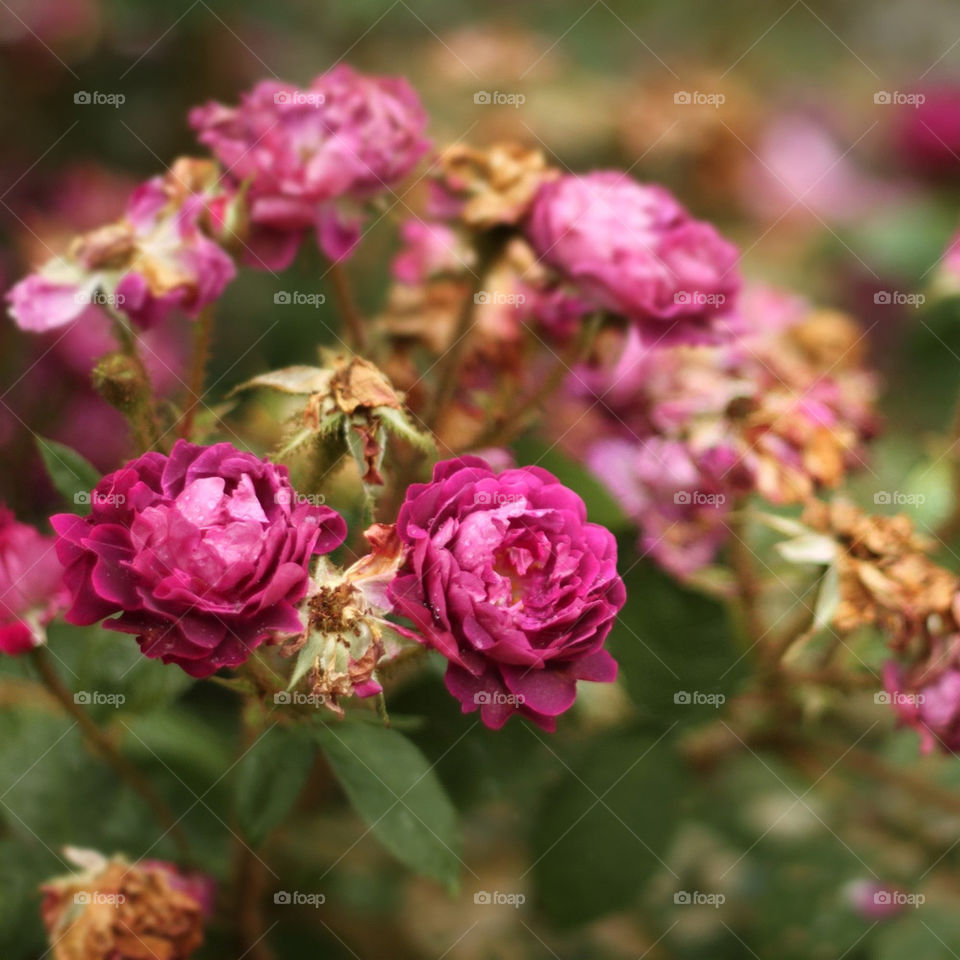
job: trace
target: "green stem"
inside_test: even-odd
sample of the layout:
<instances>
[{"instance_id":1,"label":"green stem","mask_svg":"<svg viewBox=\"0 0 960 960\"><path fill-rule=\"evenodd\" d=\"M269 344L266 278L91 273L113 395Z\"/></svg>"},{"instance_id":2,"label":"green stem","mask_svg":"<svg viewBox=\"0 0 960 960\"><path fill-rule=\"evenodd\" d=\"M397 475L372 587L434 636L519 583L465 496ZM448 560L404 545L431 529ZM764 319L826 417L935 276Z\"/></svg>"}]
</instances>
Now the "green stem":
<instances>
[{"instance_id":1,"label":"green stem","mask_svg":"<svg viewBox=\"0 0 960 960\"><path fill-rule=\"evenodd\" d=\"M366 350L368 342L366 324L357 306L352 290L348 274L342 263L334 261L330 266L329 271L338 303L343 316L345 339L350 350L357 354L361 354Z\"/></svg>"},{"instance_id":2,"label":"green stem","mask_svg":"<svg viewBox=\"0 0 960 960\"><path fill-rule=\"evenodd\" d=\"M201 311L195 322L194 333L194 341L187 404L178 424L177 433L180 438L191 439L197 410L201 402L206 372L210 357L213 335L213 309L209 306Z\"/></svg>"},{"instance_id":3,"label":"green stem","mask_svg":"<svg viewBox=\"0 0 960 960\"><path fill-rule=\"evenodd\" d=\"M54 668L47 650L42 646L31 651L31 656L45 687L77 724L88 743L95 751L99 752L120 778L138 793L151 808L160 823L170 835L185 859L190 860L190 851L187 839L172 812L144 775L120 753L112 741L85 710L75 701L73 693L63 682Z\"/></svg>"}]
</instances>

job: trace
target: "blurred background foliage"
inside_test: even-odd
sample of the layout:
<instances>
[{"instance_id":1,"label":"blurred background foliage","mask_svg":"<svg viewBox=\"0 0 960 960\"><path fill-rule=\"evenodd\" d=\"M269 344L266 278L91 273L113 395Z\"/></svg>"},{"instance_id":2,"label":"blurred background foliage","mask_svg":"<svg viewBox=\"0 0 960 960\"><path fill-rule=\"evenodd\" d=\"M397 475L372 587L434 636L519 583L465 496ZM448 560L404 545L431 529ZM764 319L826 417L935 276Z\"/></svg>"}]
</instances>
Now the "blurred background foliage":
<instances>
[{"instance_id":1,"label":"blurred background foliage","mask_svg":"<svg viewBox=\"0 0 960 960\"><path fill-rule=\"evenodd\" d=\"M123 692L126 702L99 719L178 811L203 866L228 882L236 835L266 835L268 937L280 956L432 958L767 958L782 960L937 960L960 952L956 897L960 883L960 771L954 758L917 758L916 740L864 691L784 690L777 704L753 699L753 662L725 608L674 583L640 558L616 508L585 472L527 437L517 449L519 462L541 461L584 495L593 518L618 530L630 600L610 641L623 675L611 690L586 689L554 737L516 719L498 734L461 715L442 685L440 664L394 678L387 700L410 765L422 754L459 813L463 862L419 862L421 877L402 867L350 808L350 776L335 753L283 740L239 766L240 726L234 694L140 657L130 638L56 628L51 642L75 689ZM364 70L408 75L428 106L436 143L514 138L541 147L564 169L616 166L666 184L699 215L715 219L743 248L747 275L854 313L867 331L872 362L884 375L885 434L854 494L866 506L878 485L929 496L919 525L932 528L949 510L941 461L960 376L960 312L952 299L924 308L874 302L877 290L923 291L960 217L960 158L931 174L902 145L908 108L874 102L877 91L917 91L960 81L960 7L945 0L728 2L364 0L350 2L223 0L8 0L0 5L0 273L5 286L79 230L115 216L130 185L196 148L186 123L187 109L211 97L228 101L263 76L303 82L343 58ZM36 885L62 868L55 851L67 843L137 856L176 856L144 807L82 743L75 726L39 693L21 662L4 662L0 722L0 955L11 960L43 956ZM122 428L76 399L85 374L61 356L53 338L27 338L5 322L0 325L0 498L38 522L59 504L35 452L34 431L77 446L106 471L124 456ZM216 331L213 398L263 369L311 360L339 327L334 306L275 306L276 277L247 270L227 292ZM351 268L366 313L380 309L403 199L371 228ZM881 920L857 911L849 884L867 880L924 894L924 905ZM323 293L316 253L305 249L283 288ZM769 735L747 744L737 735L737 716L767 710ZM411 823L391 822L394 854L407 862L432 855L413 824L414 853L394 849ZM223 916L201 957L229 957L232 917ZM279 889L323 893L322 908L272 905ZM432 787L415 798L437 830L449 811ZM723 92L720 108L675 104L678 91ZM480 90L524 94L520 108L475 104ZM121 107L76 105L75 92L123 93ZM522 907L475 903L479 890L524 895ZM867 671L883 659L876 637L863 636L856 645ZM678 692L725 696L724 706L676 702ZM721 905L676 902L683 891L724 897ZM252 404L245 414L253 437L265 411Z\"/></svg>"}]
</instances>

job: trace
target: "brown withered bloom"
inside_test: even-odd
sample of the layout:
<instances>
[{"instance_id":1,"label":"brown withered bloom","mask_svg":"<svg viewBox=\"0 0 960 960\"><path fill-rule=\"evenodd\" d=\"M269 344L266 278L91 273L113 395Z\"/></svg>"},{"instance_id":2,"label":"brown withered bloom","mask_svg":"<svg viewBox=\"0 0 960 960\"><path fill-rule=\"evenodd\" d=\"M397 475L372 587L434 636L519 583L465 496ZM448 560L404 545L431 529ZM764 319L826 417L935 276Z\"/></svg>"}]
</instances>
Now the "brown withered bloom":
<instances>
[{"instance_id":1,"label":"brown withered bloom","mask_svg":"<svg viewBox=\"0 0 960 960\"><path fill-rule=\"evenodd\" d=\"M201 895L193 896L193 888L172 866L158 862L131 864L120 858L108 860L88 851L81 851L88 868L83 873L55 880L43 886L42 917L50 938L52 960L187 960L203 943L204 906Z\"/></svg>"},{"instance_id":2,"label":"brown withered bloom","mask_svg":"<svg viewBox=\"0 0 960 960\"><path fill-rule=\"evenodd\" d=\"M464 199L459 218L470 227L485 229L503 225L515 225L523 218L540 186L545 180L555 178L558 172L548 165L541 151L515 143L497 143L486 149L473 148L465 144L455 144L443 150L438 160L443 185L455 196Z\"/></svg>"},{"instance_id":3,"label":"brown withered bloom","mask_svg":"<svg viewBox=\"0 0 960 960\"><path fill-rule=\"evenodd\" d=\"M832 622L840 632L848 632L865 625L875 625L889 634L895 648L902 648L919 637L926 638L931 630L941 634L953 626L952 605L960 583L954 574L930 560L931 541L915 532L911 520L904 515L886 516L869 515L843 499L829 504L814 501L804 511L803 520L808 526L833 538L838 546L836 561L839 585L839 600Z\"/></svg>"}]
</instances>

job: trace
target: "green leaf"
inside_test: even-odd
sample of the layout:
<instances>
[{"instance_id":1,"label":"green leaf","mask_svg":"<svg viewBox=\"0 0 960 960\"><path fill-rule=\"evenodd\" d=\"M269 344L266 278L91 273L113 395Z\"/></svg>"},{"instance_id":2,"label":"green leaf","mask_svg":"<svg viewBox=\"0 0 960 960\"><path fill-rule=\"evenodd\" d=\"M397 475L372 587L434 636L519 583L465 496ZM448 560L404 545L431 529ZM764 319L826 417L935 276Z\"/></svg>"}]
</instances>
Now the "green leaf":
<instances>
[{"instance_id":1,"label":"green leaf","mask_svg":"<svg viewBox=\"0 0 960 960\"><path fill-rule=\"evenodd\" d=\"M261 843L273 829L280 824L292 808L308 777L316 751L314 743L301 729L278 726L269 729L244 756L238 767L236 811L240 827L247 839L254 845Z\"/></svg>"},{"instance_id":2,"label":"green leaf","mask_svg":"<svg viewBox=\"0 0 960 960\"><path fill-rule=\"evenodd\" d=\"M649 877L664 869L663 861L680 818L680 800L686 791L686 775L665 739L659 740L647 734L627 734L594 741L561 781L543 797L532 836L535 887L540 904L554 924L569 926L589 921L632 904Z\"/></svg>"},{"instance_id":3,"label":"green leaf","mask_svg":"<svg viewBox=\"0 0 960 960\"><path fill-rule=\"evenodd\" d=\"M38 448L48 473L54 486L64 499L72 513L87 513L90 501L90 494L101 478L99 471L83 457L68 446L46 438L37 437Z\"/></svg>"},{"instance_id":4,"label":"green leaf","mask_svg":"<svg viewBox=\"0 0 960 960\"><path fill-rule=\"evenodd\" d=\"M621 665L623 679L632 698L647 714L662 724L677 722L687 724L717 718L719 709L748 672L748 659L741 655L728 612L722 604L706 596L686 589L651 564L639 563L625 574L628 600L610 635L609 648Z\"/></svg>"},{"instance_id":5,"label":"green leaf","mask_svg":"<svg viewBox=\"0 0 960 960\"><path fill-rule=\"evenodd\" d=\"M396 730L364 724L346 724L319 728L317 732L329 762L354 807L383 845L400 861L414 871L437 880L453 890L458 884L461 845L455 809L433 770L417 747Z\"/></svg>"}]
</instances>

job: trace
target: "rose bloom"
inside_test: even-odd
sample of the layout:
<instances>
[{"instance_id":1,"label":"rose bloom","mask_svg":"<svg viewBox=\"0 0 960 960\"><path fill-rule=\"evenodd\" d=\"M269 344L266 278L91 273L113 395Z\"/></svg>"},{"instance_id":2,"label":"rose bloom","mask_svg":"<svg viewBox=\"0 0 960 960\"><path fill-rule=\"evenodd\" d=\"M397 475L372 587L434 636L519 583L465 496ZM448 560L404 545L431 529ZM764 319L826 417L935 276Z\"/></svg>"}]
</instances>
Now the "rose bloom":
<instances>
[{"instance_id":1,"label":"rose bloom","mask_svg":"<svg viewBox=\"0 0 960 960\"><path fill-rule=\"evenodd\" d=\"M154 178L138 187L130 198L123 219L76 237L65 255L53 259L15 285L7 295L12 317L22 329L41 333L78 320L89 311L100 312L102 306L124 314L141 328L155 327L176 309L195 318L204 307L216 300L236 274L232 259L207 234L211 212L219 202L212 195L214 170L212 166L182 158L166 176Z\"/></svg>"},{"instance_id":2,"label":"rose bloom","mask_svg":"<svg viewBox=\"0 0 960 960\"><path fill-rule=\"evenodd\" d=\"M620 171L600 171L581 176L568 175L544 184L537 194L527 225L527 235L538 256L598 307L631 320L651 343L711 343L731 335L735 302L740 286L737 250L708 223L694 219L663 187L637 183Z\"/></svg>"},{"instance_id":3,"label":"rose bloom","mask_svg":"<svg viewBox=\"0 0 960 960\"><path fill-rule=\"evenodd\" d=\"M211 102L192 111L189 119L201 142L212 150L235 185L247 184L251 233L251 265L280 270L292 261L305 230L316 229L319 246L331 260L348 258L359 239L361 223L360 205L379 193L388 192L409 173L430 145L422 135L428 119L416 94L404 78L366 76L343 64L315 78L307 89L273 81L259 82L234 108Z\"/></svg>"},{"instance_id":4,"label":"rose bloom","mask_svg":"<svg viewBox=\"0 0 960 960\"><path fill-rule=\"evenodd\" d=\"M70 601L63 582L63 571L54 548L54 538L40 534L34 527L17 522L11 511L0 505L0 652L13 655L26 652L43 643L45 638L43 627Z\"/></svg>"},{"instance_id":5,"label":"rose bloom","mask_svg":"<svg viewBox=\"0 0 960 960\"><path fill-rule=\"evenodd\" d=\"M51 519L58 536L57 547L73 602L66 619L75 624L92 624L119 612L105 627L136 635L144 655L178 665L197 678L243 663L255 648L274 633L292 634L304 629L295 606L307 592L310 557L335 549L347 535L344 521L333 509L301 503L289 482L287 469L222 443L205 448L179 440L169 457L151 451L102 479L91 495L92 511L86 518L62 513Z\"/></svg>"},{"instance_id":6,"label":"rose bloom","mask_svg":"<svg viewBox=\"0 0 960 960\"><path fill-rule=\"evenodd\" d=\"M397 519L397 534L407 549L405 561L388 592L395 612L408 618L416 626L416 639L447 657L446 686L468 713L480 708L485 725L498 730L513 713L522 713L547 731L555 728L556 717L574 704L577 680L613 682L618 665L602 646L625 599L625 587L616 570L616 540L606 528L587 522L583 500L538 466L509 469L497 474L477 456L438 462L431 483L411 485Z\"/></svg>"},{"instance_id":7,"label":"rose bloom","mask_svg":"<svg viewBox=\"0 0 960 960\"><path fill-rule=\"evenodd\" d=\"M883 675L885 689L891 699L891 705L900 723L913 728L921 735L921 753L928 754L936 747L947 753L960 753L960 669L951 667L934 680L921 684L911 683L898 663L889 660L884 666Z\"/></svg>"}]
</instances>

